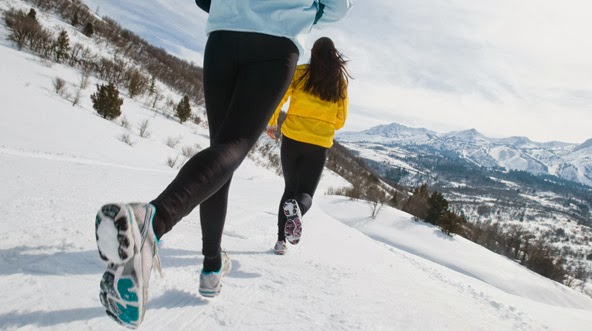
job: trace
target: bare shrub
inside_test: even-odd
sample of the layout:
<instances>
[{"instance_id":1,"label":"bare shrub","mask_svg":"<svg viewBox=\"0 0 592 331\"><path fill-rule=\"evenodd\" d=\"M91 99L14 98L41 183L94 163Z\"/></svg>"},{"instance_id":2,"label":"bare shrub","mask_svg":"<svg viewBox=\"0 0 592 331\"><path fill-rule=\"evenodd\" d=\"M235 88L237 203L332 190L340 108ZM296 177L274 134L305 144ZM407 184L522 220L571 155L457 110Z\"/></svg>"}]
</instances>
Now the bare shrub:
<instances>
[{"instance_id":1,"label":"bare shrub","mask_svg":"<svg viewBox=\"0 0 592 331\"><path fill-rule=\"evenodd\" d=\"M203 121L203 119L198 115L195 115L191 116L191 118L192 122L196 124L196 125L200 125Z\"/></svg>"},{"instance_id":2,"label":"bare shrub","mask_svg":"<svg viewBox=\"0 0 592 331\"><path fill-rule=\"evenodd\" d=\"M124 116L121 119L121 126L129 130L131 127L130 123L127 118L128 117Z\"/></svg>"},{"instance_id":3,"label":"bare shrub","mask_svg":"<svg viewBox=\"0 0 592 331\"><path fill-rule=\"evenodd\" d=\"M70 53L68 56L68 64L73 67L81 67L85 70L90 72L90 64L94 61L93 56L90 49L79 43L75 43L70 49Z\"/></svg>"},{"instance_id":4,"label":"bare shrub","mask_svg":"<svg viewBox=\"0 0 592 331\"><path fill-rule=\"evenodd\" d=\"M174 168L177 163L179 156L178 155L173 158L174 157L169 156L167 160L167 165L172 168Z\"/></svg>"},{"instance_id":5,"label":"bare shrub","mask_svg":"<svg viewBox=\"0 0 592 331\"><path fill-rule=\"evenodd\" d=\"M349 189L348 187L342 187L338 188L332 187L330 187L326 190L325 195L334 195L347 196L347 193Z\"/></svg>"},{"instance_id":6,"label":"bare shrub","mask_svg":"<svg viewBox=\"0 0 592 331\"><path fill-rule=\"evenodd\" d=\"M83 68L80 73L79 88L82 90L86 89L88 87L90 75L90 69L88 68Z\"/></svg>"},{"instance_id":7,"label":"bare shrub","mask_svg":"<svg viewBox=\"0 0 592 331\"><path fill-rule=\"evenodd\" d=\"M72 106L75 106L79 104L81 98L82 92L88 85L89 80L90 72L87 68L83 68L80 72L80 78L79 83L74 96L72 100Z\"/></svg>"},{"instance_id":8,"label":"bare shrub","mask_svg":"<svg viewBox=\"0 0 592 331\"><path fill-rule=\"evenodd\" d=\"M135 144L135 142L133 142L129 134L127 133L123 133L119 138L119 140L125 143L130 146L134 146Z\"/></svg>"},{"instance_id":9,"label":"bare shrub","mask_svg":"<svg viewBox=\"0 0 592 331\"><path fill-rule=\"evenodd\" d=\"M149 97L147 101L146 100L146 105L151 107L152 109L156 109L158 105L158 103L164 99L165 97L162 95L157 87L150 87L149 92Z\"/></svg>"},{"instance_id":10,"label":"bare shrub","mask_svg":"<svg viewBox=\"0 0 592 331\"><path fill-rule=\"evenodd\" d=\"M139 133L140 137L144 138L148 138L151 136L151 132L148 131L149 124L149 120L147 119L143 121L138 125Z\"/></svg>"},{"instance_id":11,"label":"bare shrub","mask_svg":"<svg viewBox=\"0 0 592 331\"><path fill-rule=\"evenodd\" d=\"M65 80L59 77L56 77L53 82L53 86L55 91L58 95L63 96L65 89L66 84Z\"/></svg>"},{"instance_id":12,"label":"bare shrub","mask_svg":"<svg viewBox=\"0 0 592 331\"><path fill-rule=\"evenodd\" d=\"M72 106L77 106L79 104L81 96L81 91L82 90L78 89L77 90L73 97L72 98Z\"/></svg>"},{"instance_id":13,"label":"bare shrub","mask_svg":"<svg viewBox=\"0 0 592 331\"><path fill-rule=\"evenodd\" d=\"M98 61L96 70L98 77L102 80L110 82L115 85L119 85L123 82L125 75L126 69L126 63L121 59L115 56L113 61L103 58Z\"/></svg>"},{"instance_id":14,"label":"bare shrub","mask_svg":"<svg viewBox=\"0 0 592 331\"><path fill-rule=\"evenodd\" d=\"M182 154L187 158L189 158L193 156L198 153L199 150L201 150L201 146L198 144L193 145L195 146L184 146L182 149Z\"/></svg>"},{"instance_id":15,"label":"bare shrub","mask_svg":"<svg viewBox=\"0 0 592 331\"><path fill-rule=\"evenodd\" d=\"M6 25L10 32L8 38L10 40L16 43L19 50L23 48L26 44L31 42L35 37L42 29L37 20L34 8L28 14L21 10L9 9L4 14L4 18Z\"/></svg>"},{"instance_id":16,"label":"bare shrub","mask_svg":"<svg viewBox=\"0 0 592 331\"><path fill-rule=\"evenodd\" d=\"M171 148L175 148L180 142L182 138L181 136L176 136L178 137L168 137L165 143L165 144Z\"/></svg>"}]
</instances>

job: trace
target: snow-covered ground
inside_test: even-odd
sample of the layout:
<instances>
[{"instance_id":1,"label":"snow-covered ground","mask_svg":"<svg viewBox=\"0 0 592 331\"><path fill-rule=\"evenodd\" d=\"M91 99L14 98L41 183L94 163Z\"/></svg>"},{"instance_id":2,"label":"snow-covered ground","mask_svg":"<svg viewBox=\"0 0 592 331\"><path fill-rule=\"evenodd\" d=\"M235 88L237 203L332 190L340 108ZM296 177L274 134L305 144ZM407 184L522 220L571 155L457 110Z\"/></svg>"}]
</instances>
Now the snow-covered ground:
<instances>
[{"instance_id":1,"label":"snow-covered ground","mask_svg":"<svg viewBox=\"0 0 592 331\"><path fill-rule=\"evenodd\" d=\"M225 279L221 295L213 300L200 297L197 291L201 261L201 235L198 212L192 213L163 238L161 249L164 278L153 275L147 314L141 328L147 330L185 330L208 329L247 330L545 330L589 330L592 323L592 299L526 269L461 238L444 236L438 229L413 221L408 214L384 206L376 220L369 219L370 209L366 203L322 194L327 188L344 184L333 176L324 176L311 212L304 217L303 241L284 256L274 256L271 249L275 241L277 204L283 188L282 178L246 159L233 180L223 244L233 260L233 268ZM52 81L59 76L74 86L79 78L78 73L62 65L43 63L33 55L13 49L0 28L0 216L0 330L114 330L118 326L105 315L98 297L100 279L105 267L96 250L94 230L95 213L103 203L115 201L144 201L154 198L178 172L167 165L167 160L181 155L183 146L207 146L207 129L193 124L181 124L145 109L141 103L125 98L123 113L131 124L130 129L101 118L92 109L89 96L95 89L94 80L84 92L79 107L53 92ZM143 120L149 120L150 138L140 138L137 127ZM174 149L164 143L171 137L182 137ZM132 138L133 147L119 140L126 133Z\"/></svg>"}]
</instances>

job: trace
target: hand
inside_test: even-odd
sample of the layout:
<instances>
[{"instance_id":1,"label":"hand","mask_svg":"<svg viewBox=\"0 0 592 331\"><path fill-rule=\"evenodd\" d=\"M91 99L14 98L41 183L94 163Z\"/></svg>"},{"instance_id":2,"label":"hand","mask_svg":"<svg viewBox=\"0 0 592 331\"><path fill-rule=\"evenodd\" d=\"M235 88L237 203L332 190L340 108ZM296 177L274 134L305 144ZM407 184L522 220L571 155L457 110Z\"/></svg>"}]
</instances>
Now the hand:
<instances>
[{"instance_id":1,"label":"hand","mask_svg":"<svg viewBox=\"0 0 592 331\"><path fill-rule=\"evenodd\" d=\"M275 135L275 134L277 131L277 125L273 125L275 126L268 126L266 130L267 135L272 139L275 140L277 139Z\"/></svg>"}]
</instances>

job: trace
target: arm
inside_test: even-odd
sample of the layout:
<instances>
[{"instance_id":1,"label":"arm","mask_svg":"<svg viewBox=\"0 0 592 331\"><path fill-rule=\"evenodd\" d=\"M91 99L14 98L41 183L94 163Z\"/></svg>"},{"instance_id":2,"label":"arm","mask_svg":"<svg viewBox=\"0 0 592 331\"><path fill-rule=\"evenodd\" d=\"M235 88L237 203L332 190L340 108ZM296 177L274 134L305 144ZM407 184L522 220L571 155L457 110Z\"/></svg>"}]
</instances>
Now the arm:
<instances>
[{"instance_id":1,"label":"arm","mask_svg":"<svg viewBox=\"0 0 592 331\"><path fill-rule=\"evenodd\" d=\"M209 13L210 6L211 2L211 0L195 0L196 3L198 7L205 11L205 12Z\"/></svg>"},{"instance_id":2,"label":"arm","mask_svg":"<svg viewBox=\"0 0 592 331\"><path fill-rule=\"evenodd\" d=\"M293 88L291 84L290 86L280 102L277 107L274 113L270 119L268 123L268 126L277 126L278 123L277 123L282 106L286 103L288 99L291 95L293 91Z\"/></svg>"},{"instance_id":3,"label":"arm","mask_svg":"<svg viewBox=\"0 0 592 331\"><path fill-rule=\"evenodd\" d=\"M290 86L277 107L274 113L270 119L266 130L267 135L271 138L275 140L276 139L275 135L278 125L277 121L278 123L279 114L281 113L281 109L282 107L291 95L293 91L293 88L291 84Z\"/></svg>"}]
</instances>

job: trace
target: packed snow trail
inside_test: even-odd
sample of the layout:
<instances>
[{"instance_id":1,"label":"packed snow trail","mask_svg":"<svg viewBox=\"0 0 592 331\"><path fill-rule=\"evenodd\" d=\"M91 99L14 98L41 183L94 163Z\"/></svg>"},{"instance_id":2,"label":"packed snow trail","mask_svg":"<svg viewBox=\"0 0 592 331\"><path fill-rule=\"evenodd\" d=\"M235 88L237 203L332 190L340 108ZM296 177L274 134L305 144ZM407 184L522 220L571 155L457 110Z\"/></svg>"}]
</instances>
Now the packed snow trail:
<instances>
[{"instance_id":1,"label":"packed snow trail","mask_svg":"<svg viewBox=\"0 0 592 331\"><path fill-rule=\"evenodd\" d=\"M287 327L297 330L323 329L328 330L380 329L519 330L563 329L582 330L592 321L592 304L585 310L552 306L506 293L480 281L399 249L377 241L329 216L325 210L335 213L344 199L321 195L316 198L319 205L305 216L303 239L298 246L290 246L286 256L274 256L271 251L276 235L276 204L282 188L280 178L247 162L237 173L231 191L230 206L223 244L233 260L233 269L225 280L221 295L213 299L202 298L196 293L201 262L201 235L197 213L193 213L162 239L161 254L165 277L161 279L153 272L148 310L141 329L218 329L271 330ZM0 229L0 285L3 295L0 306L0 329L113 329L116 325L104 314L98 299L98 286L104 266L97 253L93 231L95 212L102 202L147 200L169 181L175 173L151 172L94 164L17 155L0 154L0 171L5 188L1 194L4 220ZM367 206L360 202L357 207L363 210Z\"/></svg>"}]
</instances>

